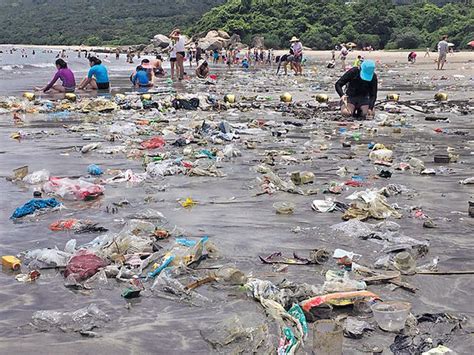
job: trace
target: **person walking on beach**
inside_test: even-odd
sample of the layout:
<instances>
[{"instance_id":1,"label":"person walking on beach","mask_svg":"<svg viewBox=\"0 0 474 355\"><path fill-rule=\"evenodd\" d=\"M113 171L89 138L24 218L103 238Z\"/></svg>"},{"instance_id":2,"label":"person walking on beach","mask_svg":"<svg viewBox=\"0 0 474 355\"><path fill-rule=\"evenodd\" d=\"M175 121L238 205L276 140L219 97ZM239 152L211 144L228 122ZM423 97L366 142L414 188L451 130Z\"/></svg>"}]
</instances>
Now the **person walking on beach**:
<instances>
[{"instance_id":1,"label":"person walking on beach","mask_svg":"<svg viewBox=\"0 0 474 355\"><path fill-rule=\"evenodd\" d=\"M427 58L425 57L430 57L430 48L428 47L427 46L426 51L424 57Z\"/></svg>"},{"instance_id":2,"label":"person walking on beach","mask_svg":"<svg viewBox=\"0 0 474 355\"><path fill-rule=\"evenodd\" d=\"M303 48L302 44L298 38L294 36L293 36L291 40L290 39L291 44L291 48L293 52L293 59L292 64L294 68L295 72L295 75L302 75L302 65L301 65L303 57Z\"/></svg>"},{"instance_id":3,"label":"person walking on beach","mask_svg":"<svg viewBox=\"0 0 474 355\"><path fill-rule=\"evenodd\" d=\"M184 77L184 69L185 47L185 37L181 34L180 29L176 29L170 34L170 38L176 42L175 46L176 52L176 63L178 80L182 80Z\"/></svg>"},{"instance_id":4,"label":"person walking on beach","mask_svg":"<svg viewBox=\"0 0 474 355\"><path fill-rule=\"evenodd\" d=\"M108 90L110 87L108 72L107 68L102 64L101 60L94 56L89 57L89 62L90 68L87 77L83 79L78 88L81 90L89 88L93 90Z\"/></svg>"},{"instance_id":5,"label":"person walking on beach","mask_svg":"<svg viewBox=\"0 0 474 355\"><path fill-rule=\"evenodd\" d=\"M72 71L68 67L66 62L62 59L57 59L55 63L57 71L51 81L43 88L35 88L36 90L46 92L52 90L56 92L65 93L71 93L75 91L76 82L75 81L75 77ZM55 84L59 78L63 84Z\"/></svg>"},{"instance_id":6,"label":"person walking on beach","mask_svg":"<svg viewBox=\"0 0 474 355\"><path fill-rule=\"evenodd\" d=\"M377 87L378 83L377 76L375 73L375 62L371 60L365 60L362 63L360 68L354 67L344 73L336 83L335 86L336 91L341 98L341 112L344 117L350 117L355 114L363 118L372 117L374 113L374 108L377 97ZM347 87L346 91L342 88Z\"/></svg>"},{"instance_id":7,"label":"person walking on beach","mask_svg":"<svg viewBox=\"0 0 474 355\"><path fill-rule=\"evenodd\" d=\"M341 50L339 56L339 57L341 61L342 70L345 70L346 68L346 59L349 52L348 51L344 44L342 45L341 46Z\"/></svg>"},{"instance_id":8,"label":"person walking on beach","mask_svg":"<svg viewBox=\"0 0 474 355\"><path fill-rule=\"evenodd\" d=\"M443 70L444 65L446 61L446 57L449 49L449 45L447 41L448 36L444 35L441 40L438 44L437 49L438 47L438 53L437 70Z\"/></svg>"}]
</instances>

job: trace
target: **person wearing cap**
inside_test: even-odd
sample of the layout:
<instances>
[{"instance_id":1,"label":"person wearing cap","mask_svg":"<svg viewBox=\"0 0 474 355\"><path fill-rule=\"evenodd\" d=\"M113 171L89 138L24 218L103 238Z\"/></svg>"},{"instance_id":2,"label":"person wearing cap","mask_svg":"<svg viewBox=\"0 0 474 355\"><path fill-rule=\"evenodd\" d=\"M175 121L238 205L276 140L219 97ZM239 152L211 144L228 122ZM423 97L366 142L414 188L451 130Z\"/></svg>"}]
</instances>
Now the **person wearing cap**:
<instances>
[{"instance_id":1,"label":"person wearing cap","mask_svg":"<svg viewBox=\"0 0 474 355\"><path fill-rule=\"evenodd\" d=\"M371 60L364 60L361 65L360 68L354 67L344 73L336 83L335 88L338 94L341 98L341 112L343 116L348 117L352 116L356 113L363 118L369 116L373 116L373 112L377 95L377 84L378 86L377 76L375 73L375 62ZM342 90L346 85L346 91Z\"/></svg>"},{"instance_id":2,"label":"person wearing cap","mask_svg":"<svg viewBox=\"0 0 474 355\"><path fill-rule=\"evenodd\" d=\"M303 47L300 41L297 37L293 36L291 40L290 39L291 44L291 48L293 52L293 56L292 65L295 71L295 75L302 75L302 64L301 66L303 55Z\"/></svg>"}]
</instances>

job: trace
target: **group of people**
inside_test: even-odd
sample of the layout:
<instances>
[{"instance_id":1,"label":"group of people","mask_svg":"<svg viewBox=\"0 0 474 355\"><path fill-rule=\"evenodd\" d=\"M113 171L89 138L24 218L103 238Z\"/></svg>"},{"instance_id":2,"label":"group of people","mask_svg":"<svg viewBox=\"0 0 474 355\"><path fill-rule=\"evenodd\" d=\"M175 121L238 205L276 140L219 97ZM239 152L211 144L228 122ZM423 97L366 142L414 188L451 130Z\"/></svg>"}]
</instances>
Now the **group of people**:
<instances>
[{"instance_id":1,"label":"group of people","mask_svg":"<svg viewBox=\"0 0 474 355\"><path fill-rule=\"evenodd\" d=\"M61 58L57 59L55 63L57 71L51 81L46 86L41 88L37 87L36 90L46 92L51 90L52 91L62 93L73 93L76 89L81 90L89 89L94 90L108 90L110 87L110 83L107 69L97 57L91 57L88 59L90 68L86 77L82 80L77 87L74 73L68 66L66 61ZM62 83L56 83L59 79Z\"/></svg>"},{"instance_id":2,"label":"group of people","mask_svg":"<svg viewBox=\"0 0 474 355\"><path fill-rule=\"evenodd\" d=\"M364 118L373 116L377 93L378 80L375 70L375 62L371 60L365 60L362 56L358 55L352 68L346 71L345 63L349 50L341 44L339 56L342 63L342 67L345 72L336 82L335 89L341 100L341 112L344 117L357 116ZM186 57L185 38L177 28L169 35L172 41L167 50L170 56L172 80L175 76L181 81L185 75L184 68L184 61ZM131 82L138 87L148 87L153 86L153 81L156 76L163 76L162 57L158 54L155 60L143 59L130 78ZM59 57L56 61L57 72L51 81L45 87L37 89L45 92L51 90L58 92L75 92L76 84L74 74L63 59ZM89 57L90 68L87 77L82 80L77 89L89 89L100 90L109 89L110 85L107 69L97 57ZM283 65L286 74L288 64L296 75L302 75L303 46L297 37L293 37L290 41L290 52L277 58L278 65L277 74ZM208 55L199 49L196 42L193 53L187 56L188 60L197 60L196 76L203 79L209 77ZM437 69L443 69L449 47L446 36L444 36L438 44L438 64ZM223 63L239 61L239 51L213 51L212 56L214 61L219 60L215 54L222 56ZM250 50L242 59L241 63L244 68L248 68L252 59ZM409 62L416 63L416 52L412 51L408 56ZM262 61L262 52L254 51L255 58ZM335 53L333 49L331 63L336 62ZM56 83L61 79L61 84Z\"/></svg>"}]
</instances>

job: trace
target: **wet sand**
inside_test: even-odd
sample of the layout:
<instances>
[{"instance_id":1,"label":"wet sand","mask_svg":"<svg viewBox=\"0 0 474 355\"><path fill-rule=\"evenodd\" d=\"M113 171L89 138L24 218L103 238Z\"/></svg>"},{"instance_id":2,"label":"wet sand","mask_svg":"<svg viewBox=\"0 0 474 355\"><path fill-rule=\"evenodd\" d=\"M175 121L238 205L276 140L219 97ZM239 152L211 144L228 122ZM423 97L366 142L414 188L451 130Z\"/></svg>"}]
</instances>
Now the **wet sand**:
<instances>
[{"instance_id":1,"label":"wet sand","mask_svg":"<svg viewBox=\"0 0 474 355\"><path fill-rule=\"evenodd\" d=\"M121 229L123 220L146 207L160 210L168 219L170 224L183 228L188 236L208 235L218 249L224 263L231 263L253 276L276 282L283 279L321 285L327 270L337 268L333 261L321 266L289 266L286 272L275 272L271 266L261 264L258 257L277 251L306 255L309 250L319 248L351 250L362 255L361 263L369 265L381 254L381 246L371 241L343 237L331 231L330 226L341 221L341 213L317 213L311 210L311 200L326 198L322 191L329 181L343 182L348 179L335 174L340 166L352 167L367 180L363 188L350 187L336 198L342 202L352 192L394 183L406 186L411 192L389 198L389 202L398 205L403 216L398 222L404 235L431 242L429 253L416 263L421 266L439 255L439 270L474 270L471 236L474 220L467 215L467 201L474 196L472 185L460 185L458 181L473 175L473 98L474 57L471 53L454 54L445 71L434 71L432 59L419 58L417 65L407 65L404 53L374 53L372 58L379 60L380 100L389 92L399 92L403 100L431 100L437 90L447 91L451 100L472 100L468 114L439 113L450 118L450 123L424 121L425 115L409 110L404 114L407 124L396 134L393 127L379 127L374 121L349 123L347 131L361 133L361 141L352 141L352 148L342 148L338 114L314 111L307 120L263 106L244 112L234 109L222 112L180 111L167 117L172 125L179 123L188 126L195 118L243 124L255 119L276 122L280 129L290 129L286 136L274 137L270 128L256 137L243 135L234 144L242 151L242 156L217 164L226 175L222 178L171 176L133 186L123 184L107 185L104 197L94 202L65 202L67 209L41 216L37 220L14 223L8 219L14 209L31 198L33 192L26 186L0 180L2 203L0 210L1 254L15 254L28 249L57 246L61 249L72 236L81 244L93 239L96 235L49 231L49 223L61 218L90 218L115 232ZM217 290L207 284L197 290L214 301L204 307L196 307L147 295L128 303L119 296L124 285L118 285L111 290L74 291L63 286L64 279L58 272L45 270L35 283L23 284L16 281L11 273L0 272L0 352L33 353L100 353L109 354L154 353L207 353L211 350L198 331L204 327L235 315L251 314L257 322L266 319L263 308L243 292L235 289ZM44 137L17 141L8 137L17 130L9 114L0 116L0 176L8 176L14 168L28 164L30 171L48 169L53 175L66 176L84 175L88 164L95 163L106 169L131 169L143 173L142 160L127 159L124 154L105 155L95 152L81 154L77 148L91 142L84 133L67 132L63 127L80 124L86 120L96 122L97 135L92 141L101 141L106 146L122 145L125 141L107 142L102 137L110 122L133 118L119 114L72 114L63 116L52 114L26 115L22 132L48 131ZM332 100L336 99L332 84L341 71L324 69L324 63L330 53L311 54L304 77L274 77L274 69L262 68L246 72L236 69L226 73L222 68L215 69L219 78L216 86L206 86L193 79L172 86L178 92L213 92L218 98L229 92L236 94L238 99L261 94L272 98L267 105L275 107L281 92L292 92L295 101L313 102L315 93L328 93ZM417 275L403 278L420 289L416 294L382 285L368 286L370 290L389 300L411 301L413 313L447 312L472 318L474 314L470 302L473 291L472 275L442 276ZM95 302L112 320L97 331L102 337L89 339L55 330L40 334L26 327L35 311L44 309L72 311ZM448 172L429 177L395 170L390 180L375 178L378 169L367 159L369 142L383 143L393 149L396 162L406 161L412 155L425 161L427 168L440 166L433 163L433 153L451 147L460 155L459 162L447 165ZM281 178L289 179L289 172L309 169L317 176L313 187L320 190L316 196L303 196L280 192L270 195L255 196L260 190L255 167L267 159L267 150L290 150L296 162L289 161L277 154L273 168ZM361 344L366 343L385 347L384 354L391 354L387 347L393 342L394 334L378 332L361 340L344 339L344 354L361 354ZM461 354L468 354L474 345L471 335L453 337L446 345ZM436 229L422 228L423 221L412 216L411 208L418 206L439 225ZM291 201L297 206L293 215L276 215L272 205L278 201ZM106 206L126 198L131 204L113 215L105 212ZM189 196L200 203L190 210L181 208L176 201ZM250 139L257 142L257 150L246 150L242 141ZM165 149L179 156L183 149L167 145ZM303 122L303 128L284 125L284 121ZM302 353L311 353L311 335ZM434 128L443 128L448 133L435 133ZM374 135L367 129L376 127L379 131ZM464 135L453 134L456 130L468 132ZM298 234L292 231L298 226L302 229ZM158 86L168 88L162 80ZM146 111L137 117L148 117Z\"/></svg>"}]
</instances>

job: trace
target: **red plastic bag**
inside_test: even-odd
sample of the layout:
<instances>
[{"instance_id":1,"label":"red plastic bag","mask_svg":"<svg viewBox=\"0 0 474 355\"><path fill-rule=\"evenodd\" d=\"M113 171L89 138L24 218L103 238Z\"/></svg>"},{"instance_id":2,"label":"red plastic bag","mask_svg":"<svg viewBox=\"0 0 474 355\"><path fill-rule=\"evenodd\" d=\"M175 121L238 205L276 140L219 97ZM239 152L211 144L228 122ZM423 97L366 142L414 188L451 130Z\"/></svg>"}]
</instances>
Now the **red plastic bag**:
<instances>
[{"instance_id":1,"label":"red plastic bag","mask_svg":"<svg viewBox=\"0 0 474 355\"><path fill-rule=\"evenodd\" d=\"M165 147L165 140L161 137L157 136L150 139L141 143L141 146L146 149L151 149L162 148L164 145Z\"/></svg>"},{"instance_id":2,"label":"red plastic bag","mask_svg":"<svg viewBox=\"0 0 474 355\"><path fill-rule=\"evenodd\" d=\"M53 231L57 231L72 230L79 221L78 219L68 219L64 220L59 220L55 222L54 222L48 227Z\"/></svg>"},{"instance_id":3,"label":"red plastic bag","mask_svg":"<svg viewBox=\"0 0 474 355\"><path fill-rule=\"evenodd\" d=\"M101 268L106 266L107 264L103 259L92 253L85 251L81 251L71 258L68 263L64 275L66 277L72 275L76 281L81 281L86 279L94 275Z\"/></svg>"}]
</instances>

